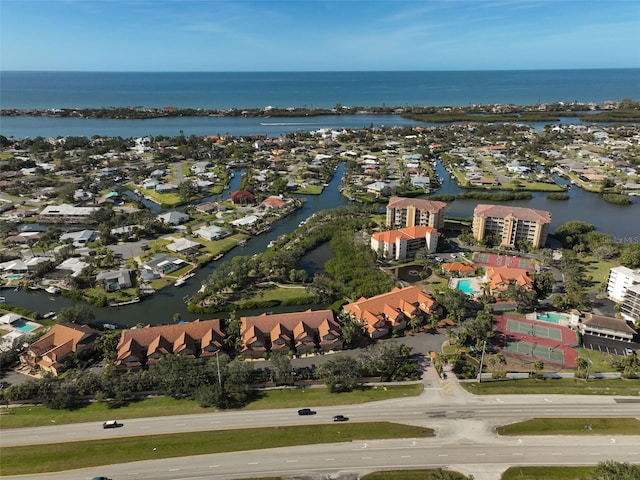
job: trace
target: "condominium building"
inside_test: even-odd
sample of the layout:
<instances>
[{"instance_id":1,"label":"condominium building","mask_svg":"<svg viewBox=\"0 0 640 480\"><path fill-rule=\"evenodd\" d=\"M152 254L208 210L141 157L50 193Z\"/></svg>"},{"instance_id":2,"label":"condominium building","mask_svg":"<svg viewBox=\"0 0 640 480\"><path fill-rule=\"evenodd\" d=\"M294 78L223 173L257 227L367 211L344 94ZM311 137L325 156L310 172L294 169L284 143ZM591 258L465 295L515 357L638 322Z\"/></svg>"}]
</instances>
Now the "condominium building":
<instances>
[{"instance_id":1,"label":"condominium building","mask_svg":"<svg viewBox=\"0 0 640 480\"><path fill-rule=\"evenodd\" d=\"M551 212L526 208L487 204L480 204L474 209L473 226L473 232L474 238L480 241L490 234L496 236L500 241L500 246L514 247L519 240L529 240L535 248L543 247L546 242L551 221Z\"/></svg>"},{"instance_id":2,"label":"condominium building","mask_svg":"<svg viewBox=\"0 0 640 480\"><path fill-rule=\"evenodd\" d=\"M610 269L610 272L607 285L607 294L610 299L616 302L623 302L626 293L629 288L637 284L640 284L640 270L633 270L623 266L619 266Z\"/></svg>"},{"instance_id":3,"label":"condominium building","mask_svg":"<svg viewBox=\"0 0 640 480\"><path fill-rule=\"evenodd\" d=\"M621 315L627 320L636 322L640 322L640 283L627 289L620 311Z\"/></svg>"},{"instance_id":4,"label":"condominium building","mask_svg":"<svg viewBox=\"0 0 640 480\"><path fill-rule=\"evenodd\" d=\"M389 201L386 212L386 226L393 228L397 228L419 226L428 226L440 230L444 228L444 209L447 204L443 202L421 199L397 197L392 197Z\"/></svg>"},{"instance_id":5,"label":"condominium building","mask_svg":"<svg viewBox=\"0 0 640 480\"><path fill-rule=\"evenodd\" d=\"M415 257L417 250L424 249L430 253L434 253L437 248L439 232L434 228L425 226L416 226L376 233L371 236L371 248L385 258L399 260Z\"/></svg>"}]
</instances>

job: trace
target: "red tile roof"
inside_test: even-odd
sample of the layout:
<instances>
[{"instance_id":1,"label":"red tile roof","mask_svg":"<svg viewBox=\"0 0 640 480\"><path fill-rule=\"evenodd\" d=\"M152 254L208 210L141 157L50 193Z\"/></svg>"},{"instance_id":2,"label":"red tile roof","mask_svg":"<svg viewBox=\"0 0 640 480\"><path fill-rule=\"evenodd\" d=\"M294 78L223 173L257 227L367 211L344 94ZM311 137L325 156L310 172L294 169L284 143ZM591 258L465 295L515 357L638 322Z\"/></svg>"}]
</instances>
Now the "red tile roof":
<instances>
[{"instance_id":1,"label":"red tile roof","mask_svg":"<svg viewBox=\"0 0 640 480\"><path fill-rule=\"evenodd\" d=\"M551 216L550 212L546 211L527 208L502 205L486 204L478 204L474 210L474 217L485 217L504 218L508 216L512 216L519 220L531 221L544 224L551 222Z\"/></svg>"}]
</instances>

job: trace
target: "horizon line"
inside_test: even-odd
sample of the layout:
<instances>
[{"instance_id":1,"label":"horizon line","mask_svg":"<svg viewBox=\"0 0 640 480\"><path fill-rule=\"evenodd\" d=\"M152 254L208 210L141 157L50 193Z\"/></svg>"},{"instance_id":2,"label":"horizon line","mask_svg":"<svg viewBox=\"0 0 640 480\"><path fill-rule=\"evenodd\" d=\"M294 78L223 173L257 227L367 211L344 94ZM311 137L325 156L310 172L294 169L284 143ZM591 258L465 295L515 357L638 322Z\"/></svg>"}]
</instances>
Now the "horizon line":
<instances>
[{"instance_id":1,"label":"horizon line","mask_svg":"<svg viewBox=\"0 0 640 480\"><path fill-rule=\"evenodd\" d=\"M516 69L512 68L504 69L473 69L469 70L461 69L437 70L415 70L411 69L389 70L222 70L218 71L208 70L96 70L39 70L35 69L15 70L0 69L0 74L3 73L136 73L140 74L149 73L166 73L177 74L182 73L231 74L244 73L248 74L301 73L312 73L316 74L321 73L469 73L492 72L532 72L555 71L581 71L604 70L640 70L640 66L636 67L592 67L570 68L526 68Z\"/></svg>"}]
</instances>

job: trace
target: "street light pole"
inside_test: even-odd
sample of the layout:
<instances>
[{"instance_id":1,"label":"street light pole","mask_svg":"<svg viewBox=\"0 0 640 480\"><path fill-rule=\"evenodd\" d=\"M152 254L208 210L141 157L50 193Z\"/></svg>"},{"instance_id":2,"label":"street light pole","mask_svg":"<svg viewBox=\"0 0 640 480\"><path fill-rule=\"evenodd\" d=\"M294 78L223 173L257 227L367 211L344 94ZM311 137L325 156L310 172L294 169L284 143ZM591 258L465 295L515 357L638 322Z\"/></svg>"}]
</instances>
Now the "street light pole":
<instances>
[{"instance_id":1,"label":"street light pole","mask_svg":"<svg viewBox=\"0 0 640 480\"><path fill-rule=\"evenodd\" d=\"M217 372L218 376L218 380L220 391L221 393L222 391L222 381L220 369L219 356L219 351L217 351L215 352L216 356Z\"/></svg>"},{"instance_id":2,"label":"street light pole","mask_svg":"<svg viewBox=\"0 0 640 480\"><path fill-rule=\"evenodd\" d=\"M478 377L478 383L481 383L482 375L483 364L484 360L486 345L486 340L485 340L482 351L480 365Z\"/></svg>"}]
</instances>

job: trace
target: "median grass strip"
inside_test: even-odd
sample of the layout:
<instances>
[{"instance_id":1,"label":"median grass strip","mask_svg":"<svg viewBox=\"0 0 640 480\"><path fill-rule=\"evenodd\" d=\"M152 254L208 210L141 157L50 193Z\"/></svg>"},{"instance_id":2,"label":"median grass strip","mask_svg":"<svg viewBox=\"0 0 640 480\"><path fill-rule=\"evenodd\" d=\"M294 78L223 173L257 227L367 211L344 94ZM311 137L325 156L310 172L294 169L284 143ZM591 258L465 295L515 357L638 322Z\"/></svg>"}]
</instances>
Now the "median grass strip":
<instances>
[{"instance_id":1,"label":"median grass strip","mask_svg":"<svg viewBox=\"0 0 640 480\"><path fill-rule=\"evenodd\" d=\"M192 414L215 412L215 409L199 407L195 400L181 399L174 399L170 397L155 397L133 402L120 408L111 408L106 402L96 402L74 410L56 410L44 407L19 407L8 410L13 414L0 415L0 429L29 427L71 423L100 422L113 418L122 419ZM324 386L316 388L270 390L261 391L259 397L243 409L247 410L309 407L336 405L347 405L419 395L423 388L423 384L411 384L373 387L338 394L329 392Z\"/></svg>"},{"instance_id":2,"label":"median grass strip","mask_svg":"<svg viewBox=\"0 0 640 480\"><path fill-rule=\"evenodd\" d=\"M258 448L275 448L302 445L343 442L366 439L411 438L431 437L435 434L432 429L383 422L294 426L200 432L132 437L105 440L59 443L61 444L6 447L0 449L2 475L32 474L91 467L110 464L154 459L250 450Z\"/></svg>"},{"instance_id":3,"label":"median grass strip","mask_svg":"<svg viewBox=\"0 0 640 480\"><path fill-rule=\"evenodd\" d=\"M497 427L496 432L500 435L614 435L640 435L640 421L634 418L535 418L530 420Z\"/></svg>"},{"instance_id":4,"label":"median grass strip","mask_svg":"<svg viewBox=\"0 0 640 480\"><path fill-rule=\"evenodd\" d=\"M544 380L532 379L519 379L517 380L484 380L480 383L476 382L461 382L460 384L464 389L473 394L480 395L511 394L546 394L607 395L640 396L640 380L634 379L591 379L587 382L583 379L548 379Z\"/></svg>"},{"instance_id":5,"label":"median grass strip","mask_svg":"<svg viewBox=\"0 0 640 480\"><path fill-rule=\"evenodd\" d=\"M502 475L501 480L581 480L586 478L595 471L596 467L592 466L562 467L553 467L549 466L537 467L510 467Z\"/></svg>"}]
</instances>

